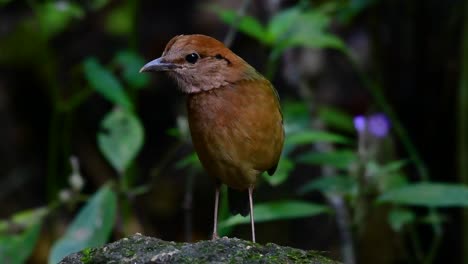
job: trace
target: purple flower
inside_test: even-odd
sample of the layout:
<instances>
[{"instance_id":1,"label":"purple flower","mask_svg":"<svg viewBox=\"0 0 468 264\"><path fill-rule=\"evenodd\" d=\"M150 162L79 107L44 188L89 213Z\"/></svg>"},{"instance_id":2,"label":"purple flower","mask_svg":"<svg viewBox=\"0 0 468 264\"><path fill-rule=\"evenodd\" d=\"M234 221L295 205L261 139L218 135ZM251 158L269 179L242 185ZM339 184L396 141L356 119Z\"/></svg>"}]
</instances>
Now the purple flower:
<instances>
[{"instance_id":1,"label":"purple flower","mask_svg":"<svg viewBox=\"0 0 468 264\"><path fill-rule=\"evenodd\" d=\"M362 133L365 132L366 128L366 117L363 116L363 115L359 115L355 117L354 118L353 123L354 121L354 126L356 130L358 133Z\"/></svg>"},{"instance_id":2,"label":"purple flower","mask_svg":"<svg viewBox=\"0 0 468 264\"><path fill-rule=\"evenodd\" d=\"M383 138L387 136L389 132L391 124L388 118L385 114L381 113L376 113L378 114L371 115L368 119L368 129L371 134L378 138Z\"/></svg>"},{"instance_id":3,"label":"purple flower","mask_svg":"<svg viewBox=\"0 0 468 264\"><path fill-rule=\"evenodd\" d=\"M389 132L391 125L390 121L386 115L382 113L377 113L371 115L367 118L361 115L354 117L354 126L358 133L363 133L366 131L373 136L377 138L383 138L387 136Z\"/></svg>"}]
</instances>

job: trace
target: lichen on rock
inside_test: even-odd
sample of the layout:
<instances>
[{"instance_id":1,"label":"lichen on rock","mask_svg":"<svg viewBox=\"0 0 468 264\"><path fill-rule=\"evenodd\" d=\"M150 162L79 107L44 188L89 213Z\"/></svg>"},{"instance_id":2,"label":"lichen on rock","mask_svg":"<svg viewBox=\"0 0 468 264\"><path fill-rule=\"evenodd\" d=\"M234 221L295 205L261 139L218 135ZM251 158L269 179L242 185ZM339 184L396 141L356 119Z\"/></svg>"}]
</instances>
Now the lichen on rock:
<instances>
[{"instance_id":1,"label":"lichen on rock","mask_svg":"<svg viewBox=\"0 0 468 264\"><path fill-rule=\"evenodd\" d=\"M138 234L132 236L103 246L99 248L86 249L68 256L63 259L59 264L87 264L110 263L130 263L134 264L153 263L188 263L192 264L201 263L301 263L328 264L339 263L325 257L315 251L308 251L287 247L280 246L270 243L263 245L235 238L228 238L226 237L215 240L202 241L195 243L180 243L163 241L157 238L149 237Z\"/></svg>"}]
</instances>

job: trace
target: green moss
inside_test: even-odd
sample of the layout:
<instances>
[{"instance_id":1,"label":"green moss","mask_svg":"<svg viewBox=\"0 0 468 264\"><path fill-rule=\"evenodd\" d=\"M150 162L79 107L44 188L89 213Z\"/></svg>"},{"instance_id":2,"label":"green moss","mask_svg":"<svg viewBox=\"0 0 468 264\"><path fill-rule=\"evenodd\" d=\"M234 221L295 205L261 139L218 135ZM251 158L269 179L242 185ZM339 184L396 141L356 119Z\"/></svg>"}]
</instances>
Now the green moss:
<instances>
[{"instance_id":1,"label":"green moss","mask_svg":"<svg viewBox=\"0 0 468 264\"><path fill-rule=\"evenodd\" d=\"M131 249L125 248L123 250L123 255L128 258L133 256L135 255L135 251Z\"/></svg>"},{"instance_id":2,"label":"green moss","mask_svg":"<svg viewBox=\"0 0 468 264\"><path fill-rule=\"evenodd\" d=\"M92 255L93 249L91 248L86 248L81 251L82 255L83 255L80 260L81 260L83 264L86 264L91 263L92 259Z\"/></svg>"},{"instance_id":3,"label":"green moss","mask_svg":"<svg viewBox=\"0 0 468 264\"><path fill-rule=\"evenodd\" d=\"M61 263L65 264L70 263L107 263L111 262L122 263L149 263L153 262L160 263L185 263L189 264L206 263L306 263L326 264L338 263L334 261L326 258L314 251L308 251L287 247L283 247L273 244L262 245L234 238L223 238L212 241L202 241L195 243L182 243L166 242L155 238L147 237L140 235L134 235L132 237L118 241L96 249L86 249L81 252L73 254L64 259Z\"/></svg>"}]
</instances>

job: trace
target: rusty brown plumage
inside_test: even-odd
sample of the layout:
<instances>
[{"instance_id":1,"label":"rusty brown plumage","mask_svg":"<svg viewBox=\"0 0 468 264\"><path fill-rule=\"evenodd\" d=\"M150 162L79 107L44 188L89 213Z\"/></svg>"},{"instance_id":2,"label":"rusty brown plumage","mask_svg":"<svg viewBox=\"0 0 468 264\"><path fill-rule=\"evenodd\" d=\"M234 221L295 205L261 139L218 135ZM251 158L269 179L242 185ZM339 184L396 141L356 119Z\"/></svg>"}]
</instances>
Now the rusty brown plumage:
<instances>
[{"instance_id":1,"label":"rusty brown plumage","mask_svg":"<svg viewBox=\"0 0 468 264\"><path fill-rule=\"evenodd\" d=\"M189 124L193 143L197 154L203 166L209 175L214 178L217 183L223 183L230 187L239 191L248 190L253 240L255 241L253 218L252 192L260 174L266 171L271 175L275 170L280 158L284 140L283 122L278 98L272 84L247 63L218 41L210 37L202 35L182 35L175 37L169 41L161 57L146 64L141 71L167 71L170 76L176 80L182 91L188 94L187 105ZM215 214L213 238L217 238L217 213L219 194L219 185L217 184L215 200Z\"/></svg>"}]
</instances>

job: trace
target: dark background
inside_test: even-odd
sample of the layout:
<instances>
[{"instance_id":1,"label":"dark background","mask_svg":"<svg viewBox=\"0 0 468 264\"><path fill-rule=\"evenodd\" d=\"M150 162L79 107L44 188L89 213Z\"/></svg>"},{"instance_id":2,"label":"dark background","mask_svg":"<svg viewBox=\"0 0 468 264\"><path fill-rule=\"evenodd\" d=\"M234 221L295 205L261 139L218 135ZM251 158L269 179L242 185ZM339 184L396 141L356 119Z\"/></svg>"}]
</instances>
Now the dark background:
<instances>
[{"instance_id":1,"label":"dark background","mask_svg":"<svg viewBox=\"0 0 468 264\"><path fill-rule=\"evenodd\" d=\"M117 176L96 147L96 137L101 119L113 106L95 92L70 114L52 115L54 99L64 100L87 83L80 72L80 63L89 56L95 56L105 65L117 51L130 48L136 51L147 61L159 57L168 41L175 35L201 33L223 40L230 28L204 6L215 3L235 10L241 5L236 1L110 1L99 9L92 9L92 0L79 3L87 11L81 18L73 20L60 32L44 40L39 33L12 38L21 28L25 21L36 16L30 3L39 1L11 1L0 6L0 217L7 218L15 212L44 205L56 195L53 191L64 187L69 170L68 159L71 154L78 156L86 183L84 193L93 193L101 184ZM459 182L457 167L457 109L461 62L463 20L466 8L463 0L429 1L380 0L368 5L348 23L333 22L331 30L338 35L358 54L365 71L380 83L386 99L392 106L426 165L432 181ZM187 171L175 168L174 164L192 150L190 146L167 134L167 130L176 126L176 119L185 112L184 96L165 75L152 75L150 85L136 92L137 112L145 128L145 143L133 168L136 183L152 183L149 192L133 200L137 222L130 230L169 240L183 241L186 236L184 232L184 199ZM332 50L315 50L311 58L320 58L306 78L319 103L338 107L352 115L362 114L379 108L341 54ZM295 220L279 221L257 225L257 238L260 243L271 242L294 247L327 251L331 256L339 258L339 238L334 217L329 215ZM192 207L193 224L192 231L193 240L208 239L212 224L213 184L203 173L196 173ZM405 243L389 246L388 239L393 239L377 224L361 244L360 263L405 263ZM461 214L455 209L444 209L443 236L435 263L462 263ZM305 166L297 166L286 183L274 188L263 182L258 189L255 200L263 201L293 197L295 189L309 179L318 175L318 170ZM265 72L269 48L239 32L230 48L260 71ZM64 209L50 218L50 226L42 231L38 248L30 261L42 263L50 246L73 215L73 210ZM292 62L281 61L273 82L283 100L305 100L297 86L288 81L284 68ZM133 6L131 31L113 33L105 19L124 4ZM272 1L252 1L246 13L267 22ZM423 248L427 248L432 235L430 227L420 227ZM249 239L249 226L238 226L231 235ZM403 158L408 155L399 141L395 139L396 156ZM407 166L406 173L411 180L419 180L415 166ZM67 134L55 133L52 118L58 118L59 129L67 128ZM279 1L278 10L294 5L297 1ZM306 196L311 201L324 202L324 198L318 193ZM51 148L58 151L51 162ZM175 150L164 165L160 162ZM112 240L119 239L115 233ZM56 96L51 86L55 86Z\"/></svg>"}]
</instances>

